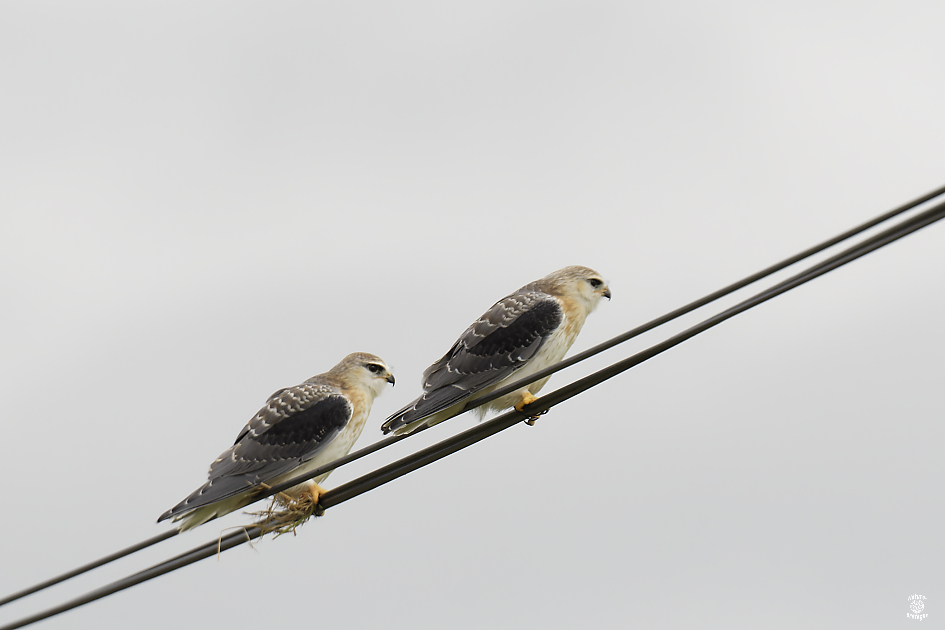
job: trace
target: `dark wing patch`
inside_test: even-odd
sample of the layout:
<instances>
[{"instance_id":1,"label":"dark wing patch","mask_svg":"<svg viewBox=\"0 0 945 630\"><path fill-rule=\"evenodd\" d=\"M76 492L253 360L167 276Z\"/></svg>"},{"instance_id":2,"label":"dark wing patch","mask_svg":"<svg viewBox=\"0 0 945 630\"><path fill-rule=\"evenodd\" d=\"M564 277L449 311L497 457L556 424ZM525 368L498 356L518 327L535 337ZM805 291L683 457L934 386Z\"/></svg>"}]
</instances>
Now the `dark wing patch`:
<instances>
[{"instance_id":1,"label":"dark wing patch","mask_svg":"<svg viewBox=\"0 0 945 630\"><path fill-rule=\"evenodd\" d=\"M210 466L210 480L253 471L263 479L279 475L266 475L266 469L277 462L291 460L296 466L315 455L321 446L327 443L346 425L352 414L350 403L341 395L333 395L320 400L311 406L281 419L257 434L251 431L246 432L241 440L227 451L228 457L222 457Z\"/></svg>"},{"instance_id":2,"label":"dark wing patch","mask_svg":"<svg viewBox=\"0 0 945 630\"><path fill-rule=\"evenodd\" d=\"M509 295L497 303L464 332L448 353L424 372L424 394L413 403L390 417L382 427L385 433L439 412L508 377L534 356L547 338L560 326L564 316L561 306L554 298L541 292L533 291Z\"/></svg>"},{"instance_id":3,"label":"dark wing patch","mask_svg":"<svg viewBox=\"0 0 945 630\"><path fill-rule=\"evenodd\" d=\"M230 497L256 487L292 470L313 457L345 427L352 416L353 409L349 401L336 390L328 386L306 382L299 386L276 392L266 405L244 428L235 444L222 454L210 467L208 482L179 504L161 516L159 521Z\"/></svg>"},{"instance_id":4,"label":"dark wing patch","mask_svg":"<svg viewBox=\"0 0 945 630\"><path fill-rule=\"evenodd\" d=\"M447 363L447 370L439 373L439 381L455 382L463 376L488 372L509 367L519 367L534 355L546 335L560 325L562 316L560 306L553 300L545 300L538 303L528 310L523 312L505 327L496 327L484 336L472 335L454 354Z\"/></svg>"}]
</instances>

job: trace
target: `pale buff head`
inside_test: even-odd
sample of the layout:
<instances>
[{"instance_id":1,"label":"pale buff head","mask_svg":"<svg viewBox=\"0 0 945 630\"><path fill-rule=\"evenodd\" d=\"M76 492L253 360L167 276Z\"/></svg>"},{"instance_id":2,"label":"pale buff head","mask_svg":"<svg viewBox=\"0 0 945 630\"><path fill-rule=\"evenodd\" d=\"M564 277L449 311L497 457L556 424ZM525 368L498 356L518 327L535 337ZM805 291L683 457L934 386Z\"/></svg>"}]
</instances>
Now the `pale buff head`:
<instances>
[{"instance_id":1,"label":"pale buff head","mask_svg":"<svg viewBox=\"0 0 945 630\"><path fill-rule=\"evenodd\" d=\"M368 391L374 396L378 396L389 382L392 386L395 381L394 377L386 363L378 356L368 353L359 352L350 354L330 370L326 375L337 379L349 387L359 387Z\"/></svg>"},{"instance_id":2,"label":"pale buff head","mask_svg":"<svg viewBox=\"0 0 945 630\"><path fill-rule=\"evenodd\" d=\"M611 299L611 292L602 275L592 269L582 266L569 266L552 273L533 283L537 288L549 294L572 299L584 305L587 313L592 312L597 306L601 298Z\"/></svg>"}]
</instances>

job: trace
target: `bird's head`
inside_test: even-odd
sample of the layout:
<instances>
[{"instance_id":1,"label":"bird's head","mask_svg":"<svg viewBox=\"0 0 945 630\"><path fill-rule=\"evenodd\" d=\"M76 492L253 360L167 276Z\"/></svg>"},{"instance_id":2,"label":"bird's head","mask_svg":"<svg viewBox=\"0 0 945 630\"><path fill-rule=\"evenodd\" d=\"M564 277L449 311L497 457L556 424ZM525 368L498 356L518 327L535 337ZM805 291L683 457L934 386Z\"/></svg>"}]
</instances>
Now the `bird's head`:
<instances>
[{"instance_id":1,"label":"bird's head","mask_svg":"<svg viewBox=\"0 0 945 630\"><path fill-rule=\"evenodd\" d=\"M359 352L348 355L329 372L343 378L352 385L356 385L368 390L375 396L379 395L385 388L386 384L394 385L395 379L387 365L380 357L372 354Z\"/></svg>"},{"instance_id":2,"label":"bird's head","mask_svg":"<svg viewBox=\"0 0 945 630\"><path fill-rule=\"evenodd\" d=\"M587 267L579 266L569 266L550 274L544 280L549 282L560 295L566 295L578 300L584 304L588 314L592 312L597 306L601 298L611 299L611 291L601 274Z\"/></svg>"}]
</instances>

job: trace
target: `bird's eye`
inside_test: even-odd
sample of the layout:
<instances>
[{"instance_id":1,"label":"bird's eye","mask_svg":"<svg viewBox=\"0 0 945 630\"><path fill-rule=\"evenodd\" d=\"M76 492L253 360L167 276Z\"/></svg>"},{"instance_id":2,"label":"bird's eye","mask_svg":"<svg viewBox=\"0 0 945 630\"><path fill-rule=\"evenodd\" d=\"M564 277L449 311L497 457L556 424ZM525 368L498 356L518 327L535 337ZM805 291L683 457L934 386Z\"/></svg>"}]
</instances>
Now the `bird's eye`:
<instances>
[{"instance_id":1,"label":"bird's eye","mask_svg":"<svg viewBox=\"0 0 945 630\"><path fill-rule=\"evenodd\" d=\"M603 283L602 281L596 278L593 278L588 280L589 284L595 289L601 286Z\"/></svg>"},{"instance_id":2,"label":"bird's eye","mask_svg":"<svg viewBox=\"0 0 945 630\"><path fill-rule=\"evenodd\" d=\"M367 367L369 371L376 374L382 370L381 366L380 366L376 364L368 364Z\"/></svg>"}]
</instances>

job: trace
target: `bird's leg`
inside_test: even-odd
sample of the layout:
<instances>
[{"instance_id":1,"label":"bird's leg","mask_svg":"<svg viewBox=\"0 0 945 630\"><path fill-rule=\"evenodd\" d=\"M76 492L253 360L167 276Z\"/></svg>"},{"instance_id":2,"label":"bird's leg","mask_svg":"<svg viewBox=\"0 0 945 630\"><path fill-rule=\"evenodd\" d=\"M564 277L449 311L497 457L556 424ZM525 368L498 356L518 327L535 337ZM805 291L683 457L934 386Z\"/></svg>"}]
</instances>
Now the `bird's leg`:
<instances>
[{"instance_id":1,"label":"bird's leg","mask_svg":"<svg viewBox=\"0 0 945 630\"><path fill-rule=\"evenodd\" d=\"M514 408L521 413L525 413L524 408L538 399L531 392L526 389L521 393L519 402L515 404ZM540 416L548 411L546 410L529 417L525 422L530 426L534 426L535 423Z\"/></svg>"},{"instance_id":2,"label":"bird's leg","mask_svg":"<svg viewBox=\"0 0 945 630\"><path fill-rule=\"evenodd\" d=\"M324 514L324 510L319 505L319 499L327 490L312 481L299 490L291 489L286 493L279 493L273 497L274 501L266 512L250 513L255 516L263 516L264 520L260 523L267 532L275 532L277 536L289 532L295 533L295 529L313 515L320 516ZM279 511L274 511L276 501L286 509Z\"/></svg>"},{"instance_id":3,"label":"bird's leg","mask_svg":"<svg viewBox=\"0 0 945 630\"><path fill-rule=\"evenodd\" d=\"M309 491L312 503L312 513L316 516L322 516L324 513L324 509L319 506L319 500L321 495L328 491L313 481Z\"/></svg>"},{"instance_id":4,"label":"bird's leg","mask_svg":"<svg viewBox=\"0 0 945 630\"><path fill-rule=\"evenodd\" d=\"M304 488L297 492L296 496L284 502L288 512L301 513L308 515L314 514L319 517L325 511L318 508L318 503L321 495L328 491L313 481Z\"/></svg>"}]
</instances>

